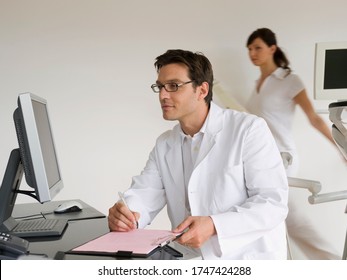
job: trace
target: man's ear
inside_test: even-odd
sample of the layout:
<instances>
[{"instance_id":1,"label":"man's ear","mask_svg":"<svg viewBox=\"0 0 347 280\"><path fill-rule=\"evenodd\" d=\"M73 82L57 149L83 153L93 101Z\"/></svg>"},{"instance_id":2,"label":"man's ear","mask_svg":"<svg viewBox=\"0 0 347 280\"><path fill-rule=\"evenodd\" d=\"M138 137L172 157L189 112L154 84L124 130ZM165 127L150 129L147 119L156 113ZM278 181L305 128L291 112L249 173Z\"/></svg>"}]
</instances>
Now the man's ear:
<instances>
[{"instance_id":1,"label":"man's ear","mask_svg":"<svg viewBox=\"0 0 347 280\"><path fill-rule=\"evenodd\" d=\"M208 94L209 90L209 86L208 82L204 82L198 87L200 88L199 99L204 99Z\"/></svg>"}]
</instances>

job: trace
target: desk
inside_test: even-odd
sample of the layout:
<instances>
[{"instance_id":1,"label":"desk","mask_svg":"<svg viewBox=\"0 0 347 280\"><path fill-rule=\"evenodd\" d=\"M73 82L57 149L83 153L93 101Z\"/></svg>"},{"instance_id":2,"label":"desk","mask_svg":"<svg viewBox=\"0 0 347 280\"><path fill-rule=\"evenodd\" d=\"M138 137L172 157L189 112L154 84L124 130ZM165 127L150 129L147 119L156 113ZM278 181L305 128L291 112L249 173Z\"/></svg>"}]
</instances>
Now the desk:
<instances>
[{"instance_id":1,"label":"desk","mask_svg":"<svg viewBox=\"0 0 347 280\"><path fill-rule=\"evenodd\" d=\"M104 214L102 217L88 219L74 220L70 220L62 236L58 237L40 237L30 238L26 239L30 242L29 248L30 254L45 254L51 259L68 259L70 260L77 259L81 260L86 259L115 259L115 257L103 256L94 256L70 254L61 254L57 252L65 252L108 232L109 232L107 219ZM13 217L18 217L20 216L37 214L41 212L49 212L64 201L56 201L54 202L50 202L42 205L38 203L20 204L16 205L13 212ZM146 259L163 259L168 260L172 259L176 260L176 258L161 248ZM82 202L84 209L90 206ZM59 217L64 218L64 214L58 214ZM120 260L125 258L116 258Z\"/></svg>"}]
</instances>

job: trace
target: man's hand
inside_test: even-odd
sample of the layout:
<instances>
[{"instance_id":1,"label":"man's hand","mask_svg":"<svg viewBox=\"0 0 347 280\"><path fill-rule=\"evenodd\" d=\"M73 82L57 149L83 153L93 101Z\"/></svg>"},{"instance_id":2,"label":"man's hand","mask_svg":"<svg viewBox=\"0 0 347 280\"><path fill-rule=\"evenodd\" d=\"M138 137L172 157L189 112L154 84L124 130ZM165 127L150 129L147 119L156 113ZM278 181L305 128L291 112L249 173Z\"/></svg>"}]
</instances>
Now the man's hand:
<instances>
[{"instance_id":1,"label":"man's hand","mask_svg":"<svg viewBox=\"0 0 347 280\"><path fill-rule=\"evenodd\" d=\"M117 202L114 206L109 209L108 222L109 229L112 231L120 231L124 232L132 230L137 228L137 221L139 220L140 216L141 215L137 212L133 212L129 210L125 204L121 202Z\"/></svg>"},{"instance_id":2,"label":"man's hand","mask_svg":"<svg viewBox=\"0 0 347 280\"><path fill-rule=\"evenodd\" d=\"M186 231L181 237L176 240L180 244L194 248L198 248L202 246L204 242L216 233L216 231L212 218L208 216L188 216L175 230L174 228L173 232L181 232Z\"/></svg>"}]
</instances>

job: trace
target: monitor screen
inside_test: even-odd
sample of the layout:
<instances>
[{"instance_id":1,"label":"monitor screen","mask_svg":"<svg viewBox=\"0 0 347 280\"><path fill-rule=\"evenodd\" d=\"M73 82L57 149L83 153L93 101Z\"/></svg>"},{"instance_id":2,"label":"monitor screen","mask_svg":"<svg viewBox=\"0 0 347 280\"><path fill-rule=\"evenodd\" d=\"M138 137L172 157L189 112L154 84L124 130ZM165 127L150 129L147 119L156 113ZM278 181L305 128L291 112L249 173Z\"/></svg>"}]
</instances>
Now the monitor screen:
<instances>
[{"instance_id":1,"label":"monitor screen","mask_svg":"<svg viewBox=\"0 0 347 280\"><path fill-rule=\"evenodd\" d=\"M341 100L347 100L347 42L328 42L324 43L316 43L315 60L315 79L314 84L315 88L314 93L315 99L330 100L334 101Z\"/></svg>"},{"instance_id":2,"label":"monitor screen","mask_svg":"<svg viewBox=\"0 0 347 280\"><path fill-rule=\"evenodd\" d=\"M61 175L56 154L52 132L49 119L46 100L30 93L19 94L18 101L18 107L14 113L14 119L20 151L21 159L23 164L26 181L29 186L34 188L36 197L40 202L46 202L51 200L63 187Z\"/></svg>"}]
</instances>

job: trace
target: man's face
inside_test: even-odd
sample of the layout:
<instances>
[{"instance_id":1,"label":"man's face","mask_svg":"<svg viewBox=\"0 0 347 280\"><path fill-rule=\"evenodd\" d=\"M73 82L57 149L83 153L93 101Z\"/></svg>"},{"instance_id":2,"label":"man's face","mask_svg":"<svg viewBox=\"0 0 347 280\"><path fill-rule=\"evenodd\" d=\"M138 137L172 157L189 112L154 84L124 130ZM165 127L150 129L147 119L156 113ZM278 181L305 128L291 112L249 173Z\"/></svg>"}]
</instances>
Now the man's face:
<instances>
[{"instance_id":1,"label":"man's face","mask_svg":"<svg viewBox=\"0 0 347 280\"><path fill-rule=\"evenodd\" d=\"M169 120L188 121L192 118L194 118L194 114L196 111L198 104L201 100L199 97L200 93L200 88L198 85L194 90L193 83L188 83L181 86L179 86L177 91L173 92L168 92L164 87L160 90L159 97L164 119ZM174 63L163 66L159 71L158 78L156 83L159 85L164 85L168 83L175 83L179 85L187 82L191 80L188 75L188 70L187 66L183 64Z\"/></svg>"}]
</instances>

